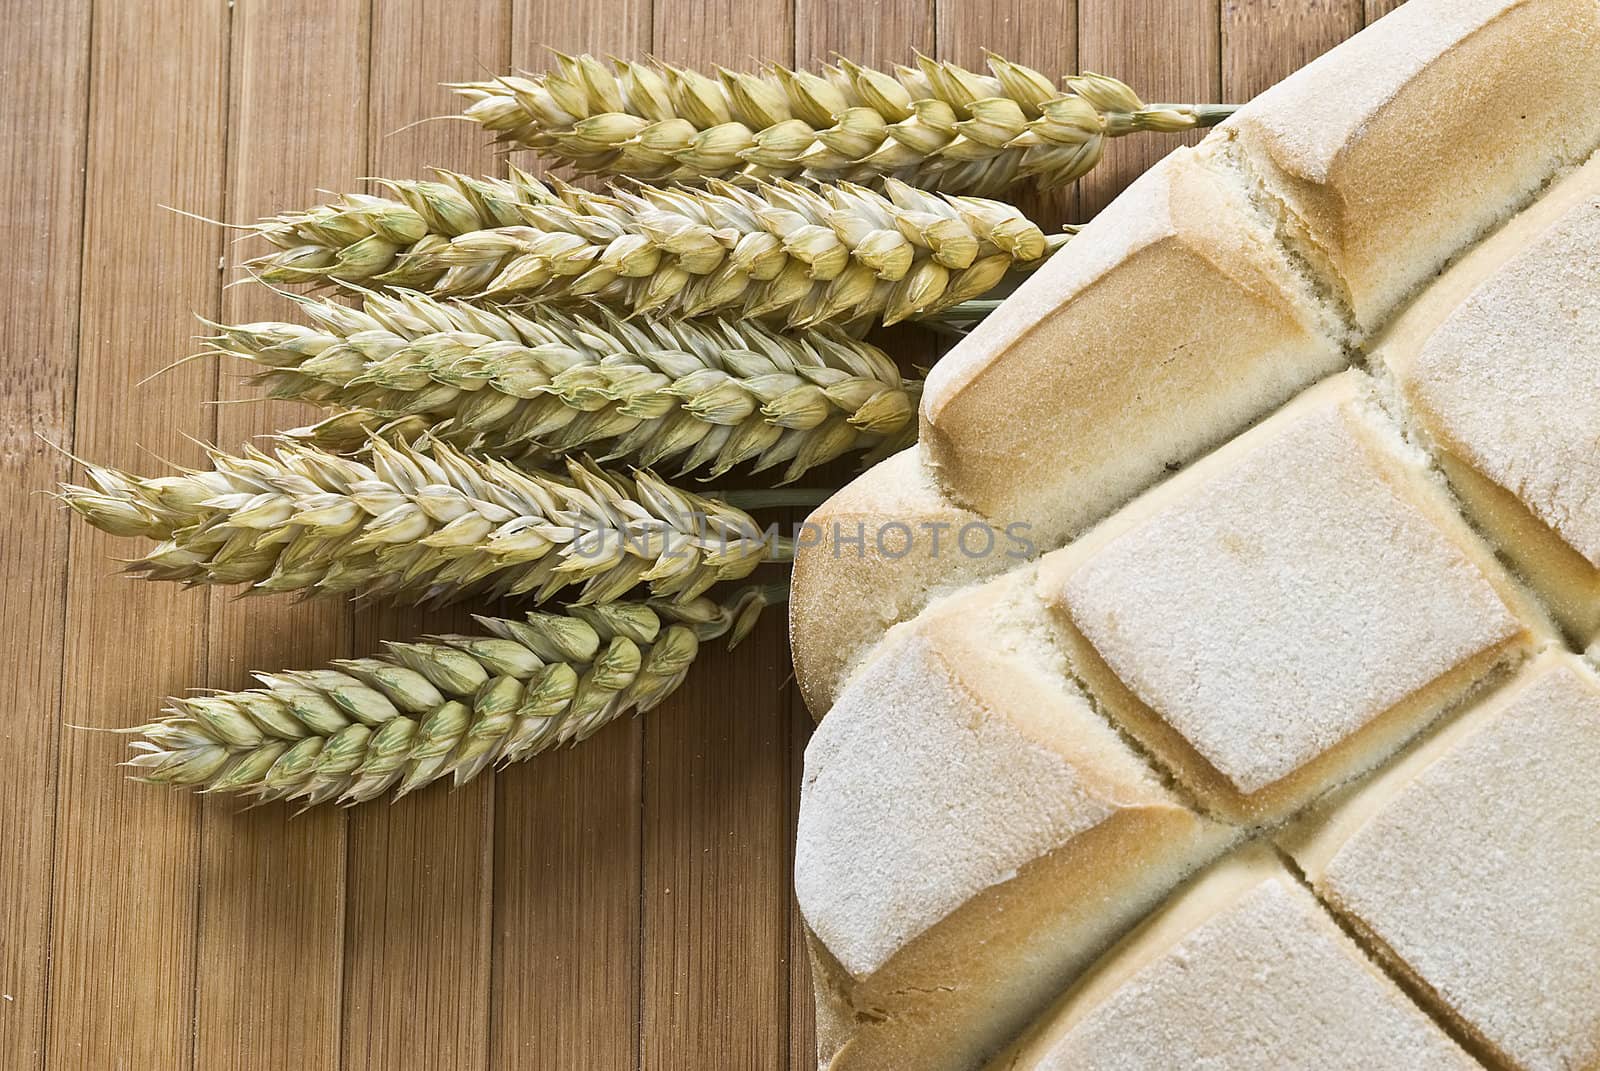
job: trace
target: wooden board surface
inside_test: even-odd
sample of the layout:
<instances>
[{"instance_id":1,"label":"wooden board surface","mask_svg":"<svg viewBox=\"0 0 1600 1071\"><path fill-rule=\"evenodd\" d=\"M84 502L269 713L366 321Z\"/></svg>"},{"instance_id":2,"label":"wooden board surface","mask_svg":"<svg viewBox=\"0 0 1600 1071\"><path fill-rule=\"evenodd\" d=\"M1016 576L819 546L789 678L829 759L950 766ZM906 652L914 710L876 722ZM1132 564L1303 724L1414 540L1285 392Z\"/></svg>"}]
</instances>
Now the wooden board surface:
<instances>
[{"instance_id":1,"label":"wooden board surface","mask_svg":"<svg viewBox=\"0 0 1600 1071\"><path fill-rule=\"evenodd\" d=\"M249 397L249 388L205 361L141 382L193 346L194 316L281 317L284 304L254 287L223 288L241 254L220 230L164 210L169 205L214 218L251 219L374 174L417 175L430 165L491 172L504 164L465 123L415 123L453 108L436 82L542 63L546 48L660 56L686 64L817 63L837 52L874 65L909 60L914 49L976 65L986 48L1060 75L1081 67L1121 76L1150 99L1245 99L1393 7L1388 0L569 0L58 0L14 7L0 50L5 307L0 316L0 489L9 522L0 549L0 615L20 627L0 668L0 692L11 700L0 745L0 1067L8 1069L561 1069L806 1069L813 1066L811 995L788 878L801 758L810 723L791 684L780 613L734 655L711 655L677 696L648 717L615 724L585 744L455 790L429 790L400 803L301 815L167 793L121 780L122 738L81 728L129 726L152 715L169 692L246 684L249 670L306 666L371 648L380 638L456 626L462 613L367 612L130 582L114 571L131 546L71 523L40 491L72 472L65 451L142 470L201 458L195 439L228 445L301 419L292 405L206 403ZM1026 202L1050 223L1094 212L1176 139L1121 142L1082 187Z\"/></svg>"}]
</instances>

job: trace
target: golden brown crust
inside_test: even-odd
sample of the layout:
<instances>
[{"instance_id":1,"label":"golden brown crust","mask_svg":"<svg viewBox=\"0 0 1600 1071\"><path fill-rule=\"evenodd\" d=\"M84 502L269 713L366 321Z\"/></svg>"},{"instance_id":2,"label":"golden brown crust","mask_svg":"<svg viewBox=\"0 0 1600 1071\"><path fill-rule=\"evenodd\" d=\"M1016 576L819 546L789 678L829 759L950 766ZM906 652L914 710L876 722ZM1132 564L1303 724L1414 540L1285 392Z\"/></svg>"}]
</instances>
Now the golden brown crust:
<instances>
[{"instance_id":1,"label":"golden brown crust","mask_svg":"<svg viewBox=\"0 0 1600 1071\"><path fill-rule=\"evenodd\" d=\"M1585 159L1600 139L1600 8L1590 0L1414 0L1242 108L1222 129L1238 139L1269 189L1285 206L1304 253L1333 273L1327 281L1342 288L1363 332L1381 327L1401 300L1435 274L1451 257L1521 207L1560 169Z\"/></svg>"},{"instance_id":2,"label":"golden brown crust","mask_svg":"<svg viewBox=\"0 0 1600 1071\"><path fill-rule=\"evenodd\" d=\"M798 537L791 589L790 618L791 649L800 691L814 717L820 720L855 667L890 626L911 618L936 595L1015 566L1031 555L1027 547L942 496L927 474L916 447L889 458L862 475L815 510Z\"/></svg>"},{"instance_id":3,"label":"golden brown crust","mask_svg":"<svg viewBox=\"0 0 1600 1071\"><path fill-rule=\"evenodd\" d=\"M1048 551L1351 363L1345 345L1371 337L1419 285L1600 141L1600 8L1593 0L1422 0L1239 115L1198 149L1178 151L1144 177L947 357L930 377L920 450L853 483L812 518L875 530L887 521L1024 526L1028 543ZM829 917L814 918L822 1068L970 1068L1230 834L1177 802L1118 795L1117 763L1086 745L1075 752L1051 737L1058 706L1016 659L1032 660L980 613L964 617L964 587L1014 569L1016 562L936 562L912 535L882 552L837 555L850 542L829 532L800 550L792 614L797 675L815 714L866 679L912 633L944 651L853 709L851 698L818 735L851 723L886 725L881 735L833 749L878 772L920 731L904 714L945 688L967 694L973 711L906 782L870 783L842 805L836 793L821 844L852 843L854 871L796 850L813 902ZM1549 639L1542 614L1479 546L1412 445L1364 443L1375 459L1410 450L1405 464L1376 465L1399 497L1426 475L1415 524L1368 543L1408 554L1400 538L1436 528L1460 549L1437 588L1483 573L1487 584L1458 619L1475 623L1486 602L1506 612L1501 634L1484 611L1483 642L1450 634L1450 649L1369 705L1373 712L1353 733L1341 722L1286 771L1246 768L1243 791L1222 770L1235 755L1226 741L1216 768L1137 697L1070 620L1056 639L1109 716L1175 773L1212 814L1255 826L1281 817L1386 758L1449 704ZM931 868L957 855L924 830L948 820L962 826L964 843L1015 840L1022 817L988 812L988 795L1026 800L1060 786L1024 761L1035 744L1075 769L1082 826L982 873L933 882L908 900L906 851L893 867L876 863L909 842ZM1016 744L1017 772L979 758L962 732L977 740L998 716ZM1377 648L1445 646L1438 636L1388 637ZM960 769L981 766L996 792L976 791ZM1556 556L1521 528L1506 537L1532 546L1539 562ZM1333 625L1388 606L1387 591ZM921 910L915 927L897 927L894 908ZM887 921L876 930L861 904L879 902Z\"/></svg>"},{"instance_id":4,"label":"golden brown crust","mask_svg":"<svg viewBox=\"0 0 1600 1071\"><path fill-rule=\"evenodd\" d=\"M1069 1071L1180 1066L1201 1045L1217 1066L1234 1071L1267 1071L1312 1065L1344 1069L1384 1066L1471 1070L1477 1066L1388 980L1339 929L1269 848L1256 844L1232 853L1178 890L1084 974L1038 1021L988 1066L988 1071ZM1270 976L1275 987L1251 986L1250 980Z\"/></svg>"},{"instance_id":5,"label":"golden brown crust","mask_svg":"<svg viewBox=\"0 0 1600 1071\"><path fill-rule=\"evenodd\" d=\"M849 1037L820 1065L830 1071L926 1071L977 1066L1016 1031L1050 998L1198 865L1225 845L1215 827L1207 827L1191 813L1175 805L1126 808L1083 836L1022 868L1014 879L975 895L932 930L912 942L879 971L841 993L838 974L825 961L817 982L828 990L828 1022L854 1021Z\"/></svg>"},{"instance_id":6,"label":"golden brown crust","mask_svg":"<svg viewBox=\"0 0 1600 1071\"><path fill-rule=\"evenodd\" d=\"M933 472L953 499L999 522L1026 524L1042 549L1057 546L1180 464L1223 439L1312 381L1343 366L1344 359L1325 314L1221 165L1191 150L1178 150L1142 177L1077 236L1068 251L1050 262L935 367L924 395L922 433Z\"/></svg>"},{"instance_id":7,"label":"golden brown crust","mask_svg":"<svg viewBox=\"0 0 1600 1071\"><path fill-rule=\"evenodd\" d=\"M1542 594L1571 639L1579 647L1600 632L1600 560L1595 557L1595 520L1582 503L1595 500L1600 484L1587 464L1600 423L1583 400L1597 382L1591 350L1600 334L1600 286L1594 285L1593 266L1600 261L1600 160L1585 165L1452 268L1411 306L1382 337L1372 359L1392 376L1415 431L1428 440L1467 511L1513 565Z\"/></svg>"}]
</instances>

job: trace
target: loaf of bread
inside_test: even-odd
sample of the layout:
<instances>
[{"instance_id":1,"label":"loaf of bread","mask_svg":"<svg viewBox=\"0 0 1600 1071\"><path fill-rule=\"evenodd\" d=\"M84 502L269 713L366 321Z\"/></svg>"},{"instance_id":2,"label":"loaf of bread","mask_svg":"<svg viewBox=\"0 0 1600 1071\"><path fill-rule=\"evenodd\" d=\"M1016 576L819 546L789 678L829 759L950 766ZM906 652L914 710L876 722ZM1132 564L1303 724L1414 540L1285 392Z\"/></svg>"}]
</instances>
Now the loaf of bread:
<instances>
[{"instance_id":1,"label":"loaf of bread","mask_svg":"<svg viewBox=\"0 0 1600 1071\"><path fill-rule=\"evenodd\" d=\"M797 675L820 725L806 755L794 876L816 976L822 1070L959 1071L993 1068L1418 1068L1600 1070L1600 715L1594 661L1600 654L1600 157L1600 0L1411 0L1144 176L937 366L923 398L921 444L867 473L818 511L797 555L792 623ZM996 534L990 553L937 553L936 531Z\"/></svg>"}]
</instances>

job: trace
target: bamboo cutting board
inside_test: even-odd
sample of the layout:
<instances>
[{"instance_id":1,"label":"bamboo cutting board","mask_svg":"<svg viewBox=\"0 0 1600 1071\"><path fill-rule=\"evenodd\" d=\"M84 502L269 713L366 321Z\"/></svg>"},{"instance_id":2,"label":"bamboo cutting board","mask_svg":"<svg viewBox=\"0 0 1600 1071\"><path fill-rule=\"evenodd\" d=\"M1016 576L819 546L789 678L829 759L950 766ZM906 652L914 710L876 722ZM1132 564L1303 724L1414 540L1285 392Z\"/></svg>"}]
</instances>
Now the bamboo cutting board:
<instances>
[{"instance_id":1,"label":"bamboo cutting board","mask_svg":"<svg viewBox=\"0 0 1600 1071\"><path fill-rule=\"evenodd\" d=\"M346 812L251 811L126 783L114 770L125 741L66 727L131 725L154 714L161 696L195 685L241 687L249 670L309 665L373 648L380 638L457 628L466 612L369 611L133 583L108 564L128 547L69 520L37 491L69 475L71 464L50 442L92 459L140 468L201 459L192 437L230 445L304 417L285 404L205 405L250 392L213 363L194 362L141 387L144 377L192 349L193 314L242 320L281 315L283 305L257 288L223 288L243 252L222 233L158 206L238 221L305 203L367 175L503 168L473 126L423 120L454 108L435 83L544 62L543 48L658 56L688 65L821 62L836 52L876 66L909 59L914 49L977 66L985 47L1055 75L1086 68L1119 76L1150 100L1243 101L1395 6L1368 0L746 0L60 0L12 7L0 48L6 308L0 323L0 485L8 519L0 551L0 618L11 628L0 688L11 703L0 732L0 1067L43 1070L412 1069L689 1070L813 1068L810 988L788 878L799 769L810 722L790 681L781 613L733 655L712 655L660 711L613 725L586 744L469 784ZM1119 141L1080 188L1028 204L1047 224L1087 217L1175 142L1153 136Z\"/></svg>"}]
</instances>

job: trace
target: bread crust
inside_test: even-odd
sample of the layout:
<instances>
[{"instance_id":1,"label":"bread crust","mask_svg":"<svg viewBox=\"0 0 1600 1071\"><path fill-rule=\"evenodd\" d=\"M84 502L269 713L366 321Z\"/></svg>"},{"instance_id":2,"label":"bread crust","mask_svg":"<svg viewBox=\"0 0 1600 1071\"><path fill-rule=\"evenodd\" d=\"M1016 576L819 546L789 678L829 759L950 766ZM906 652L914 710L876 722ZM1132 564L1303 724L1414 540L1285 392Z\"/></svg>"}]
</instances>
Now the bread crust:
<instances>
[{"instance_id":1,"label":"bread crust","mask_svg":"<svg viewBox=\"0 0 1600 1071\"><path fill-rule=\"evenodd\" d=\"M1025 523L1042 549L1059 545L1181 463L1216 444L1314 380L1345 365L1344 356L1322 309L1222 165L1193 150L1179 149L1148 171L1007 301L1004 314L988 318L935 366L922 399L922 436L933 472L953 500L1003 524Z\"/></svg>"},{"instance_id":2,"label":"bread crust","mask_svg":"<svg viewBox=\"0 0 1600 1071\"><path fill-rule=\"evenodd\" d=\"M1051 609L1075 672L1107 712L1158 756L1209 812L1231 822L1270 823L1290 815L1322 792L1382 761L1454 701L1551 638L1550 624L1448 504L1443 491L1378 412L1368 377L1353 371L1320 384L1261 424L1120 512L1071 546L1047 556L1040 567L1039 594ZM1354 586L1355 611L1384 607L1378 622L1407 622L1436 641L1384 656L1397 667L1415 663L1410 685L1379 700L1361 674L1378 656L1366 635L1317 634L1318 607L1296 605L1293 592L1354 569L1373 582ZM1274 687L1275 680L1340 678L1317 693L1327 705L1367 703L1356 721L1325 719L1340 735L1326 740L1322 729L1300 736L1288 722L1321 727L1326 713L1310 702L1301 710L1298 686ZM1204 627L1152 633L1168 612L1136 596L1117 597L1128 585L1149 586L1146 570L1164 570L1176 595L1170 614L1199 615ZM1207 741L1245 747L1271 775L1232 768L1203 754ZM1247 677L1225 696L1197 690L1193 675L1224 677L1232 672ZM1380 601L1403 587L1409 600L1436 599L1426 608ZM1245 505L1236 504L1241 478L1263 489ZM1248 695L1252 717L1242 726L1231 697ZM1281 482L1263 482L1262 466L1282 465ZM1113 644L1110 657L1085 634L1091 629ZM1146 702L1132 685L1141 679L1152 700Z\"/></svg>"},{"instance_id":3,"label":"bread crust","mask_svg":"<svg viewBox=\"0 0 1600 1071\"><path fill-rule=\"evenodd\" d=\"M1590 772L1600 756L1600 679L1579 656L1552 650L1373 778L1331 797L1277 835L1279 844L1294 857L1321 896L1408 985L1498 1066L1523 1069L1600 1068L1600 1014L1593 966L1600 954L1600 852L1578 815L1592 815L1600 799Z\"/></svg>"},{"instance_id":4,"label":"bread crust","mask_svg":"<svg viewBox=\"0 0 1600 1071\"><path fill-rule=\"evenodd\" d=\"M1012 574L940 602L886 639L846 690L808 749L797 857L799 903L810 933L820 1011L820 1064L826 1068L922 1071L969 1068L982 1061L1161 895L1234 838L1232 829L1203 819L1169 795L1053 669L1040 607L1026 605L1031 577ZM906 800L902 787L935 770L946 771L938 800Z\"/></svg>"},{"instance_id":5,"label":"bread crust","mask_svg":"<svg viewBox=\"0 0 1600 1071\"><path fill-rule=\"evenodd\" d=\"M1335 48L1242 108L1218 132L1237 139L1267 189L1286 209L1290 237L1342 292L1362 333L1370 335L1384 324L1398 305L1455 255L1527 203L1555 173L1588 157L1600 140L1600 8L1590 0L1414 0Z\"/></svg>"},{"instance_id":6,"label":"bread crust","mask_svg":"<svg viewBox=\"0 0 1600 1071\"><path fill-rule=\"evenodd\" d=\"M855 668L890 627L914 616L937 595L1014 567L1033 556L1028 545L991 526L984 518L953 503L939 491L926 469L920 450L914 446L869 469L812 513L797 536L789 612L792 656L800 692L814 718L820 721Z\"/></svg>"},{"instance_id":7,"label":"bread crust","mask_svg":"<svg viewBox=\"0 0 1600 1071\"><path fill-rule=\"evenodd\" d=\"M1338 928L1270 850L1258 844L1241 849L1187 883L1076 982L1035 1025L988 1066L988 1071L1097 1071L1104 1068L1151 1069L1181 1066L1184 1055L1203 1051L1217 1067L1246 1071L1312 1066L1349 1069L1374 1066L1474 1069L1478 1066L1403 996ZM1259 991L1240 985L1265 971L1280 985L1266 1009Z\"/></svg>"},{"instance_id":8,"label":"bread crust","mask_svg":"<svg viewBox=\"0 0 1600 1071\"><path fill-rule=\"evenodd\" d=\"M1399 318L1376 347L1373 360L1392 376L1416 434L1429 440L1468 513L1549 604L1574 644L1580 647L1600 633L1600 521L1586 505L1600 500L1600 471L1591 464L1594 443L1600 440L1600 406L1585 399L1600 390L1600 228L1600 157L1563 179L1550 193L1453 267Z\"/></svg>"}]
</instances>

